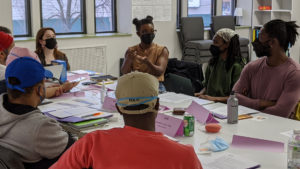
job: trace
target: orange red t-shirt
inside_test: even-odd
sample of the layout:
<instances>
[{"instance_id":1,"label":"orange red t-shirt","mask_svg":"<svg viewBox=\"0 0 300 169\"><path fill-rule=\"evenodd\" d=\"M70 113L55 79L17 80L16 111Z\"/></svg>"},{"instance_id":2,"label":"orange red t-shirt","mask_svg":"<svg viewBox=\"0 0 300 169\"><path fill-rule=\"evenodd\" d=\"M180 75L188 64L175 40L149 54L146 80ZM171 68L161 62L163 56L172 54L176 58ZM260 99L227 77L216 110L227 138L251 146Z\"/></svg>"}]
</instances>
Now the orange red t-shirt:
<instances>
[{"instance_id":1,"label":"orange red t-shirt","mask_svg":"<svg viewBox=\"0 0 300 169\"><path fill-rule=\"evenodd\" d=\"M160 133L138 129L132 127L126 126L123 128L116 128L108 130L95 131L86 135L75 143L72 147L65 152L62 156L50 169L79 169L83 168L104 169L202 169L202 166L195 153L193 147L180 144L168 139Z\"/></svg>"}]
</instances>

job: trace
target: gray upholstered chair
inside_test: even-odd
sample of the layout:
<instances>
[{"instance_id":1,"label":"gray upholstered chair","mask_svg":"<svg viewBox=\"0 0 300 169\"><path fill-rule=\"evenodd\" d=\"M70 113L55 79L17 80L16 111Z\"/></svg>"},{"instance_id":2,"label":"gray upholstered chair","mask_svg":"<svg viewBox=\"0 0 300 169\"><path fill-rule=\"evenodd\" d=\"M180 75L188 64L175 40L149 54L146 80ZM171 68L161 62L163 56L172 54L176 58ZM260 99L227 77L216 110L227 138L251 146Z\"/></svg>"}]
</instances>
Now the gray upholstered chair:
<instances>
[{"instance_id":1,"label":"gray upholstered chair","mask_svg":"<svg viewBox=\"0 0 300 169\"><path fill-rule=\"evenodd\" d=\"M214 35L219 29L224 28L231 28L229 29L235 30L235 23L234 16L213 16L212 19L210 34L210 36L212 39ZM246 58L247 61L249 61L249 40L250 39L241 37L239 38L240 42L241 52L243 57Z\"/></svg>"},{"instance_id":2,"label":"gray upholstered chair","mask_svg":"<svg viewBox=\"0 0 300 169\"><path fill-rule=\"evenodd\" d=\"M204 40L204 27L203 18L201 17L182 17L181 20L181 27L182 45L182 49L183 53L182 60L186 61L199 63L201 64L209 61L212 56L209 50L210 45L212 44L212 40Z\"/></svg>"},{"instance_id":3,"label":"gray upholstered chair","mask_svg":"<svg viewBox=\"0 0 300 169\"><path fill-rule=\"evenodd\" d=\"M19 155L13 151L10 150L1 146L0 147L0 169L24 169L24 166Z\"/></svg>"}]
</instances>

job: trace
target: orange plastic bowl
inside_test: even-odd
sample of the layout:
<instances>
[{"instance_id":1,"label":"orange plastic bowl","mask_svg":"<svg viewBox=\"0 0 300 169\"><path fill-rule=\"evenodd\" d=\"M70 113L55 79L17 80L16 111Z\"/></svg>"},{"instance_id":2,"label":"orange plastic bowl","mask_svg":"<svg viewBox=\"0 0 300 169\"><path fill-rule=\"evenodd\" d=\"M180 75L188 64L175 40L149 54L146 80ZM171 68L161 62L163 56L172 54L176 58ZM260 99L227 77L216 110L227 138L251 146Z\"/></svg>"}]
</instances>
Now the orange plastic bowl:
<instances>
[{"instance_id":1,"label":"orange plastic bowl","mask_svg":"<svg viewBox=\"0 0 300 169\"><path fill-rule=\"evenodd\" d=\"M220 131L221 127L221 125L214 123L208 123L210 124L206 124L205 128L207 132L212 133L216 133Z\"/></svg>"}]
</instances>

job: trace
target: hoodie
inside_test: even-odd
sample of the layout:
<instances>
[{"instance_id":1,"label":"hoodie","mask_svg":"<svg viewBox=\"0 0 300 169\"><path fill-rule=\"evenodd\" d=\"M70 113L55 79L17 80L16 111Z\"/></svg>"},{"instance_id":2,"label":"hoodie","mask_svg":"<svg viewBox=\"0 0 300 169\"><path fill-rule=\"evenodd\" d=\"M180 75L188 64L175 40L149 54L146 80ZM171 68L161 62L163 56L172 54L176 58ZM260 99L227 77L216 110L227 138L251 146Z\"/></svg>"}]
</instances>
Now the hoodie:
<instances>
[{"instance_id":1,"label":"hoodie","mask_svg":"<svg viewBox=\"0 0 300 169\"><path fill-rule=\"evenodd\" d=\"M3 93L0 97L0 145L6 148L14 151L20 155L23 162L30 163L34 163L39 161L44 158L48 159L52 159L60 155L65 149L67 145L68 141L68 135L61 127L57 121L46 116L42 114L39 109L24 105L14 105L13 109L14 108L18 107L18 113L13 113L7 110L4 105L11 104L8 101L8 95ZM20 107L24 109L25 113L20 113Z\"/></svg>"}]
</instances>

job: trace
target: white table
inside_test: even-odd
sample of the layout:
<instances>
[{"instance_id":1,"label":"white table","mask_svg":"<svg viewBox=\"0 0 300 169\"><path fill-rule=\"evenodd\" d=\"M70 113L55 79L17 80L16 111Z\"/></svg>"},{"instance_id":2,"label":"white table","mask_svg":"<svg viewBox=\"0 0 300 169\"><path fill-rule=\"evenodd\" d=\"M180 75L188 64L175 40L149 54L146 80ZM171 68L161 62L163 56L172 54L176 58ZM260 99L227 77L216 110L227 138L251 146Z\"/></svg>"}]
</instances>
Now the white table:
<instances>
[{"instance_id":1,"label":"white table","mask_svg":"<svg viewBox=\"0 0 300 169\"><path fill-rule=\"evenodd\" d=\"M260 113L252 116L261 116L266 117L266 119L262 121L257 121L250 119L241 120L236 124L227 124L226 120L217 119L222 127L221 131L216 134L210 134L205 132L204 125L197 122L195 124L195 133L193 137L178 137L177 139L181 142L185 144L190 144L194 146L196 153L199 148L203 147L203 143L208 140L212 140L218 137L223 138L227 143L231 144L233 135L238 135L282 142L285 143L285 149L284 153L276 153L244 149L230 148L223 152L218 152L218 154L222 153L227 152L239 155L248 159L252 161L258 162L261 166L261 168L268 169L282 169L287 168L287 144L289 138L279 133L295 129L300 129L300 122L298 121L262 113ZM186 102L175 106L187 107L192 101ZM201 161L201 156L205 155L198 155ZM168 106L175 107L170 104L169 103ZM162 105L167 104L165 103L161 103ZM213 153L213 155L217 153ZM171 113L168 114L171 115Z\"/></svg>"},{"instance_id":2,"label":"white table","mask_svg":"<svg viewBox=\"0 0 300 169\"><path fill-rule=\"evenodd\" d=\"M190 144L194 146L196 153L199 148L203 147L203 143L208 140L212 140L217 137L221 137L230 144L232 140L232 136L235 134L245 136L270 140L277 141L285 143L285 153L273 153L261 151L253 150L230 148L223 152L218 152L218 154L222 153L227 152L239 155L253 161L258 162L261 166L261 168L272 169L281 169L286 168L287 164L287 144L289 138L279 133L295 129L300 129L300 122L263 113L260 113L252 116L262 116L268 118L262 121L257 121L250 119L241 120L236 124L227 124L226 120L217 119L220 123L222 127L221 131L216 134L209 134L204 131L204 125L203 125L195 121L195 132L194 136L190 137L176 137L180 142L184 144ZM115 120L105 125L98 128L96 128L102 130L104 130L116 127L123 127L124 125L123 118L118 113L114 113ZM175 105L171 103L167 103L161 102L161 104L172 108L175 107L188 107L192 100L189 100ZM81 131L83 134L88 133L94 131L95 129ZM203 155L199 155L200 162ZM172 115L171 113L167 113L165 114ZM217 153L213 153L210 155L214 155ZM89 95L86 96L90 97Z\"/></svg>"}]
</instances>

